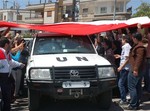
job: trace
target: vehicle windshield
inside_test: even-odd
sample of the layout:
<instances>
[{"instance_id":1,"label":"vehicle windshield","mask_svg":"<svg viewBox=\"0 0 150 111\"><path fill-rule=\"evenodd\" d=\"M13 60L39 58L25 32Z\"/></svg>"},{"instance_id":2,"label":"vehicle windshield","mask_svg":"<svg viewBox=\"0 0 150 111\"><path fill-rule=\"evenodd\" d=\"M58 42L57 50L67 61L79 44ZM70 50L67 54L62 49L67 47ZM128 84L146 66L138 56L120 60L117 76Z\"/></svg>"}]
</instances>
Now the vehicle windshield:
<instances>
[{"instance_id":1,"label":"vehicle windshield","mask_svg":"<svg viewBox=\"0 0 150 111\"><path fill-rule=\"evenodd\" d=\"M91 42L88 37L78 37L74 36L76 37L60 36L62 37L58 36L60 37L40 37L36 38L35 47L34 45L33 55L50 54L56 54L73 53L95 53L95 51L93 47Z\"/></svg>"}]
</instances>

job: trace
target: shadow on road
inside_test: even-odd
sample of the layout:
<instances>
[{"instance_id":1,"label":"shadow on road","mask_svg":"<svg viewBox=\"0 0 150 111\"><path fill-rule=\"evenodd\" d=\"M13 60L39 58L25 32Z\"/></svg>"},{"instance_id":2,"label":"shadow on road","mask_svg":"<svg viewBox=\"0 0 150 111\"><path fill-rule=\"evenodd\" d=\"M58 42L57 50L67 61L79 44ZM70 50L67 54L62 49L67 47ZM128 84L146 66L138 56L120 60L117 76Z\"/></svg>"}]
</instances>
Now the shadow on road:
<instances>
[{"instance_id":1,"label":"shadow on road","mask_svg":"<svg viewBox=\"0 0 150 111\"><path fill-rule=\"evenodd\" d=\"M101 109L95 104L91 101L84 99L86 100L67 100L63 101L65 100L61 101L63 100L56 101L50 100L47 98L43 98L44 102L44 104L43 102L39 110L40 111L50 111L48 110L55 111L123 111L123 109L117 105L114 104L114 102L112 102L111 108L107 110Z\"/></svg>"},{"instance_id":2,"label":"shadow on road","mask_svg":"<svg viewBox=\"0 0 150 111\"><path fill-rule=\"evenodd\" d=\"M38 111L128 111L126 110L125 110L117 104L116 105L116 101L120 100L118 98L114 98L110 109L108 110L103 110L98 108L94 103L87 100L77 100L73 101L75 100L70 101L72 100L64 101L53 101L48 98L44 97L43 99L42 97L42 100L40 104L39 109ZM26 97L24 98L18 98L16 102L12 104L12 111L29 111L28 108L28 98ZM150 110L150 94L146 95L144 94L143 98L142 99L142 103L140 107L140 111L146 111Z\"/></svg>"},{"instance_id":3,"label":"shadow on road","mask_svg":"<svg viewBox=\"0 0 150 111\"><path fill-rule=\"evenodd\" d=\"M145 95L144 93L141 101L142 102L141 105L141 109L146 110L144 111L149 111L150 109L150 93L146 93Z\"/></svg>"},{"instance_id":4,"label":"shadow on road","mask_svg":"<svg viewBox=\"0 0 150 111\"><path fill-rule=\"evenodd\" d=\"M51 102L53 101L49 102L44 102L47 104L43 104L39 111L50 111L48 110L55 111L61 111L59 110L64 111L113 111L111 110L103 110L98 108L98 106L97 106L93 103L87 100L77 100L73 101L69 100L67 101L61 101ZM121 107L120 110L117 111L121 111Z\"/></svg>"}]
</instances>

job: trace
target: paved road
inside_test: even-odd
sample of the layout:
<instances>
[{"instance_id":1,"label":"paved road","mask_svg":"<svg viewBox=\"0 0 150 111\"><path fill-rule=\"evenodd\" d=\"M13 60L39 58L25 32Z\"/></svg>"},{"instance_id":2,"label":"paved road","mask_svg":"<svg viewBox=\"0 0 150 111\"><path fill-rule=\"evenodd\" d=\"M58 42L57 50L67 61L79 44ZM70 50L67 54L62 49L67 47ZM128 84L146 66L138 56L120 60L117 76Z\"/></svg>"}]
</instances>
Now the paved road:
<instances>
[{"instance_id":1,"label":"paved road","mask_svg":"<svg viewBox=\"0 0 150 111\"><path fill-rule=\"evenodd\" d=\"M41 104L41 108L40 106L39 111L128 111L126 110L125 110L117 104L116 104L119 99L117 98L113 98L112 104L110 109L109 110L105 110L99 109L91 102L85 100L75 101L61 101L53 102L46 98L44 98ZM12 111L29 111L28 108L28 100L25 96L25 98L18 98L16 102L13 104L12 105ZM150 94L144 94L142 101L143 101L142 105L140 106L140 110L138 111L150 111ZM128 107L126 106L125 106L123 107Z\"/></svg>"}]
</instances>

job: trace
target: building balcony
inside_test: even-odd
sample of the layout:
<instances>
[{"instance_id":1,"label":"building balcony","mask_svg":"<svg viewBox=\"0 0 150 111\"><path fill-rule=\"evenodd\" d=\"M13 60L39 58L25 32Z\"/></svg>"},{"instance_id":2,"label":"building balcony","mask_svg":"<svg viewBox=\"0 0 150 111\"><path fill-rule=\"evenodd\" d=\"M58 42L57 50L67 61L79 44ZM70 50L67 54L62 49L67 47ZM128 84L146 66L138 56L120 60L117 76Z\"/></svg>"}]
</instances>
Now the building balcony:
<instances>
[{"instance_id":1,"label":"building balcony","mask_svg":"<svg viewBox=\"0 0 150 111\"><path fill-rule=\"evenodd\" d=\"M26 8L26 10L30 10L34 11L39 10L44 10L44 4L31 4L33 5L28 5Z\"/></svg>"},{"instance_id":2,"label":"building balcony","mask_svg":"<svg viewBox=\"0 0 150 111\"><path fill-rule=\"evenodd\" d=\"M101 20L112 20L114 15L113 13L108 13L106 14L95 14L94 16L94 20L92 21ZM116 20L125 20L130 18L132 14L132 12L116 12Z\"/></svg>"},{"instance_id":3,"label":"building balcony","mask_svg":"<svg viewBox=\"0 0 150 111\"><path fill-rule=\"evenodd\" d=\"M42 17L26 17L25 19L25 23L34 24L43 24L44 22L44 18Z\"/></svg>"}]
</instances>

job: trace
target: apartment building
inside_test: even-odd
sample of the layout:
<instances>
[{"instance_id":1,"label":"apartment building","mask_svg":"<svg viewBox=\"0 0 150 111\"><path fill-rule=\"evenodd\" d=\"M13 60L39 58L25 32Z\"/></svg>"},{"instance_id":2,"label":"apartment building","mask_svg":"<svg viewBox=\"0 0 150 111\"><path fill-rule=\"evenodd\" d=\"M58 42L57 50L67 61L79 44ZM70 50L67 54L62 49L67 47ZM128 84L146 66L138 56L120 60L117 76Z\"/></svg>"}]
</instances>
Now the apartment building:
<instances>
[{"instance_id":1,"label":"apartment building","mask_svg":"<svg viewBox=\"0 0 150 111\"><path fill-rule=\"evenodd\" d=\"M63 13L64 15L67 10L69 14L69 17L71 13L72 15L72 4L71 0L65 0L61 3L63 4L61 5L57 2L46 3L34 4L29 4L25 9L29 11L35 12L34 17L31 13L30 16L25 18L25 22L27 23L42 24L46 24L58 22L62 21L57 19L59 19L58 16L61 16L62 19Z\"/></svg>"},{"instance_id":2,"label":"apartment building","mask_svg":"<svg viewBox=\"0 0 150 111\"><path fill-rule=\"evenodd\" d=\"M5 21L13 22L22 23L26 23L24 21L26 20L24 19L30 15L30 12L23 9L1 9L0 12L0 20Z\"/></svg>"},{"instance_id":3,"label":"apartment building","mask_svg":"<svg viewBox=\"0 0 150 111\"><path fill-rule=\"evenodd\" d=\"M34 14L31 13L30 15L31 16L26 17L25 20L26 23L37 24L42 24L46 23L43 21L47 21L47 19L49 19L49 23L54 23L54 14L55 10L54 12L55 8L55 4L54 3L52 4L47 4L41 3L43 4L29 4L26 8L26 10L30 11L31 12L32 12L33 10Z\"/></svg>"},{"instance_id":4,"label":"apartment building","mask_svg":"<svg viewBox=\"0 0 150 111\"><path fill-rule=\"evenodd\" d=\"M107 20L111 20L115 19L118 20L122 20L129 19L132 13L131 11L127 11L127 7L126 9L127 3L131 0L116 0L116 6L115 4L115 0L75 0L79 3L78 6L79 10L77 18L78 21L90 21ZM47 24L52 23L61 22L60 18L63 18L63 15L67 15L64 17L73 18L73 13L76 11L74 7L75 6L73 0L62 0L64 1L59 0L61 1L61 3L57 2L44 3L36 4L29 4L26 8L27 11L34 12L33 15L31 12L29 16L25 18L25 22L27 23L42 24ZM114 12L115 10L115 14ZM115 7L117 8L114 8Z\"/></svg>"},{"instance_id":5,"label":"apartment building","mask_svg":"<svg viewBox=\"0 0 150 111\"><path fill-rule=\"evenodd\" d=\"M116 6L115 4L115 0L80 0L80 6L79 21L89 21L106 20L114 20L112 19L121 20L125 20L130 18L132 13L131 11L127 11L127 7L126 9L127 3L131 0L116 0ZM116 7L115 11L114 8L114 7Z\"/></svg>"}]
</instances>

